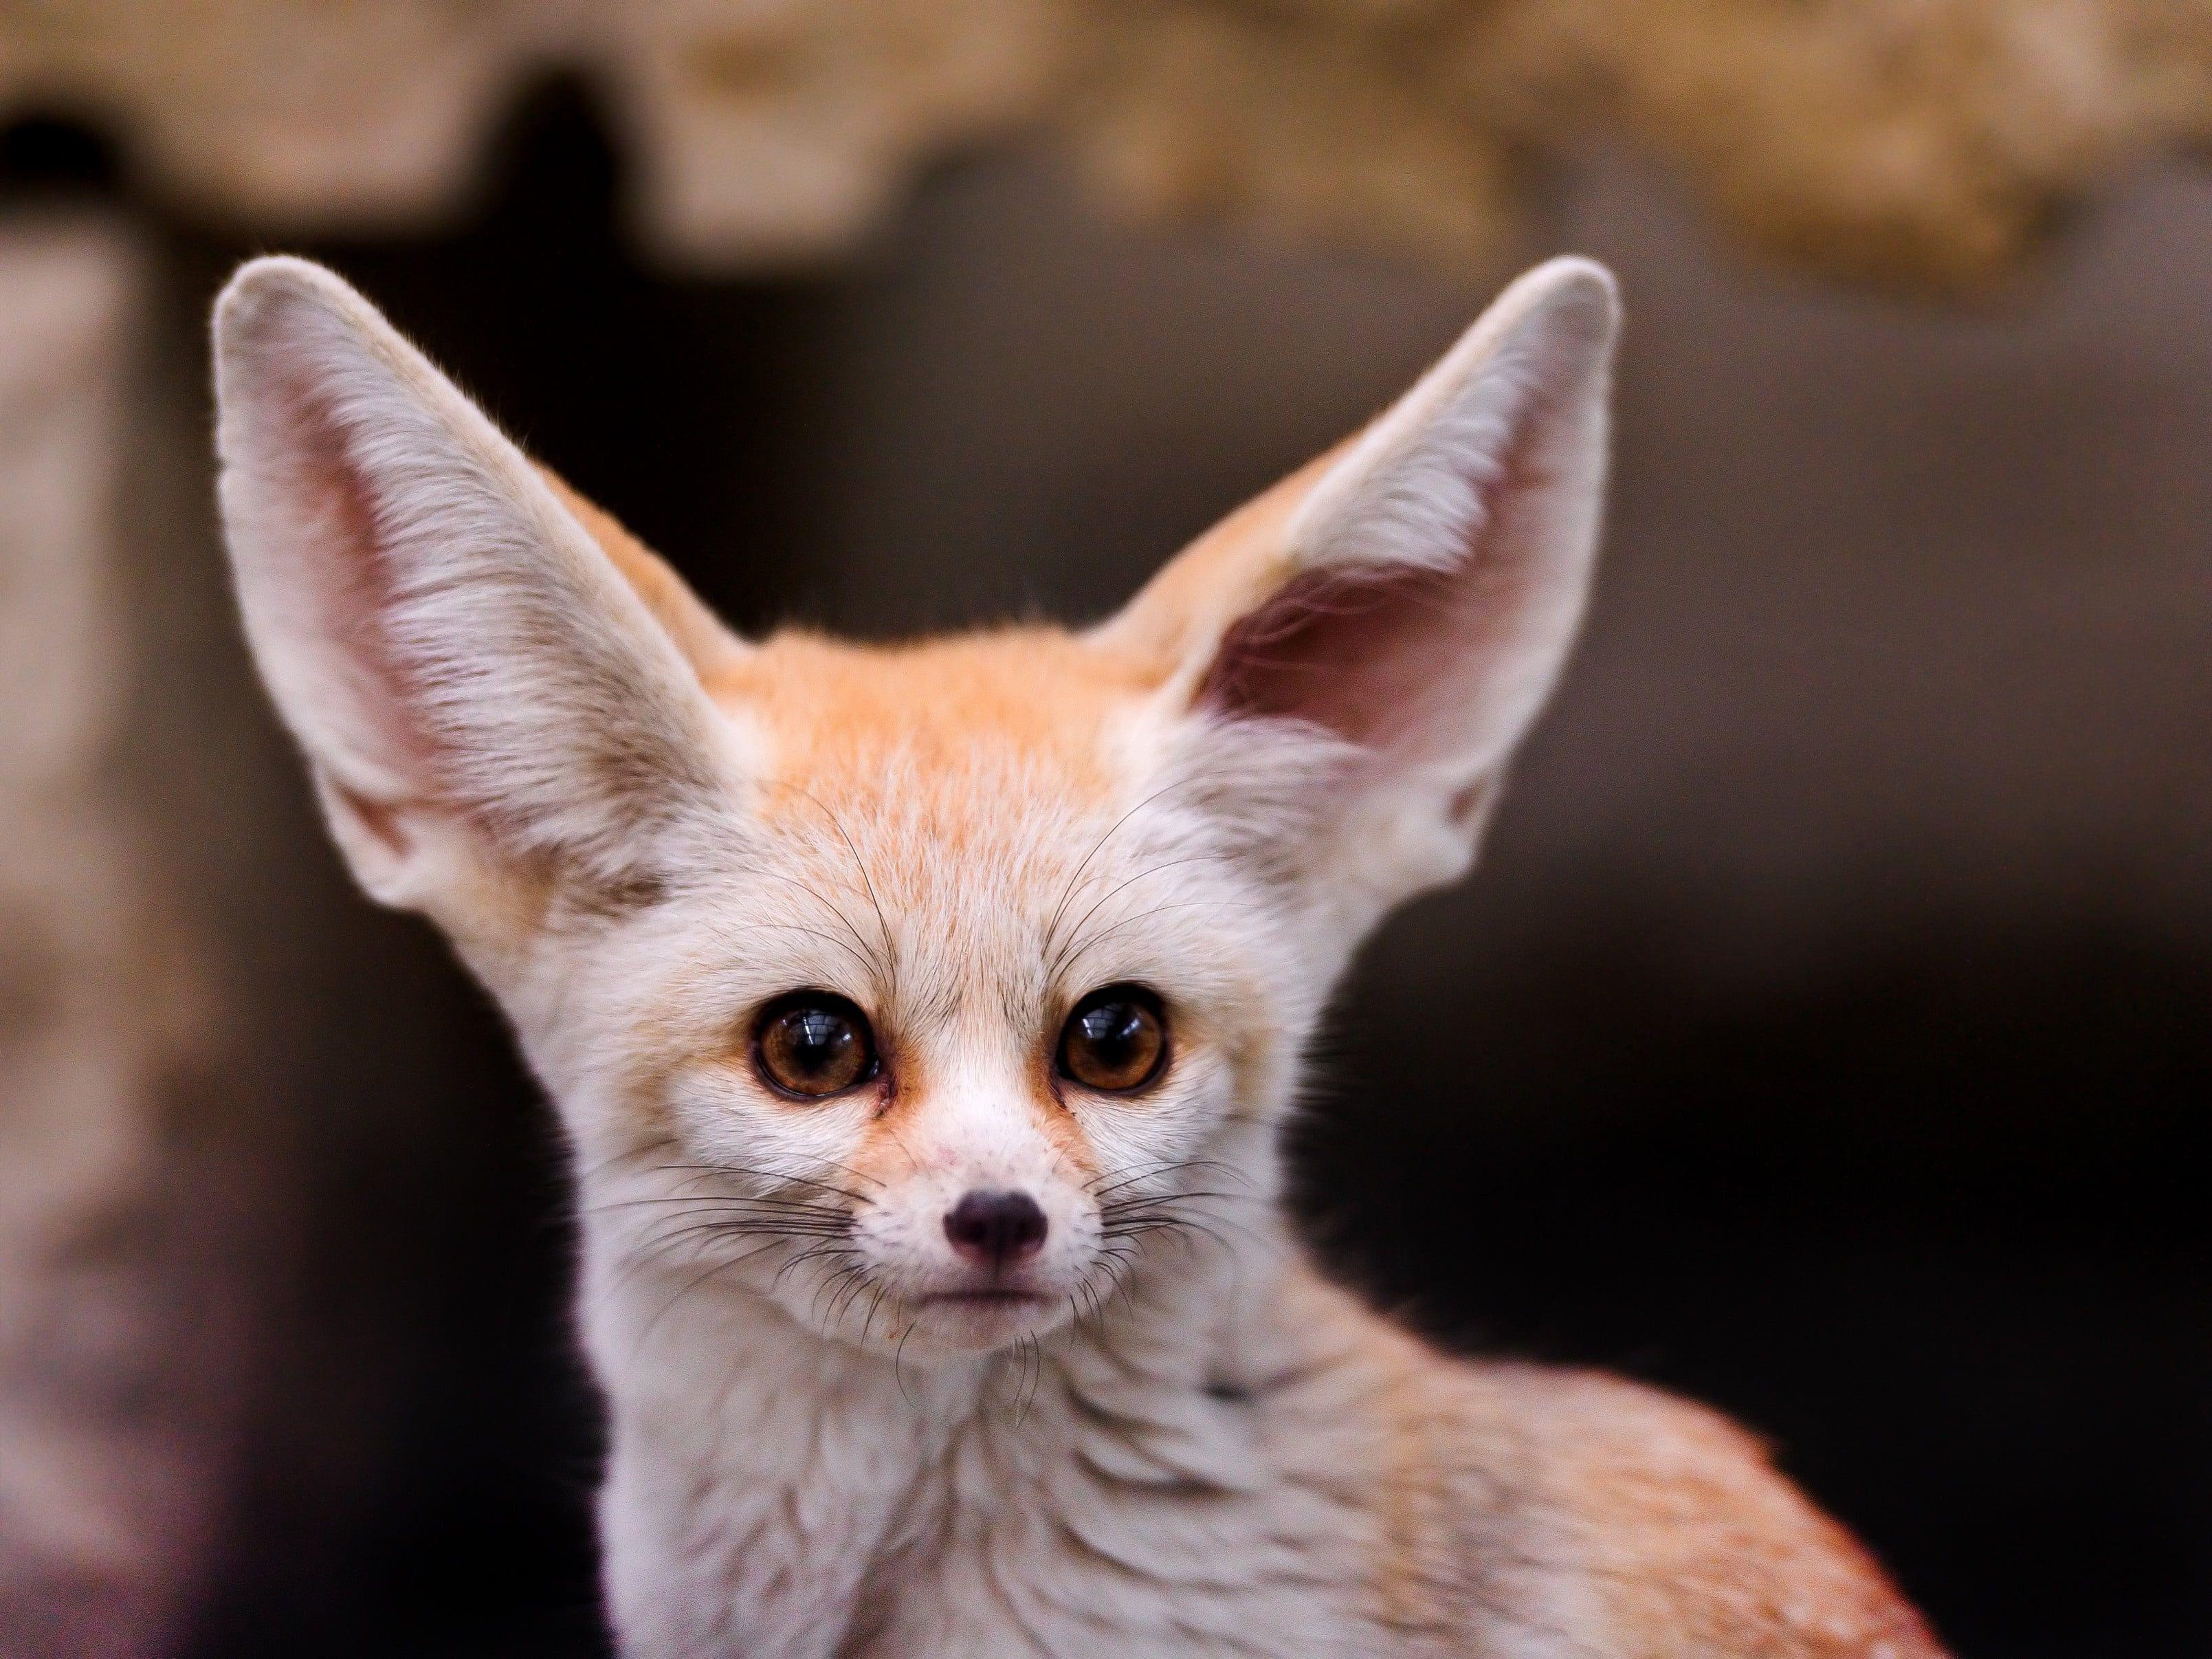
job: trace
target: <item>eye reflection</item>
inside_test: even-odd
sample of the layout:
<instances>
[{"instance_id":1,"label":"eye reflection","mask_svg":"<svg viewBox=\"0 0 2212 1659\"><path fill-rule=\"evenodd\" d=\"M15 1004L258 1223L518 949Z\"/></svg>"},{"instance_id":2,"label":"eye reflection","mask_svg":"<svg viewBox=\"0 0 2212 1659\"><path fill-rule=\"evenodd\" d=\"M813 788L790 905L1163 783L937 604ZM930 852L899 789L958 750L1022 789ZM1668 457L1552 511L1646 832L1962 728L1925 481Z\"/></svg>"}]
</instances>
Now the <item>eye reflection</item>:
<instances>
[{"instance_id":1,"label":"eye reflection","mask_svg":"<svg viewBox=\"0 0 2212 1659\"><path fill-rule=\"evenodd\" d=\"M1144 987L1118 983L1092 992L1078 1005L1061 1030L1055 1066L1061 1076L1087 1089L1105 1093L1132 1093L1153 1084L1164 1071L1169 1054L1165 1015L1158 997Z\"/></svg>"},{"instance_id":2,"label":"eye reflection","mask_svg":"<svg viewBox=\"0 0 2212 1659\"><path fill-rule=\"evenodd\" d=\"M778 1000L763 1011L756 1029L754 1060L757 1072L771 1088L795 1098L818 1099L841 1094L872 1079L880 1070L872 1031L864 1013L848 999L823 991L800 991Z\"/></svg>"}]
</instances>

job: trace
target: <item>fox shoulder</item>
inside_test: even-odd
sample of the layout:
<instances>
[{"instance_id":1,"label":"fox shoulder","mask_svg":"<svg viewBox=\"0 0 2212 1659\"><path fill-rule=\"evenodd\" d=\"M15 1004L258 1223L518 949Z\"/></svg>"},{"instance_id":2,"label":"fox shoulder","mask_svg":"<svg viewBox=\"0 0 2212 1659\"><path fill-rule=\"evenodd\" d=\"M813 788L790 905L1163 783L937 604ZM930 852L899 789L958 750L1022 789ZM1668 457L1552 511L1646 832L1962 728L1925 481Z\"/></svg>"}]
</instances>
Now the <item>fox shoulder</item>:
<instances>
[{"instance_id":1,"label":"fox shoulder","mask_svg":"<svg viewBox=\"0 0 2212 1659\"><path fill-rule=\"evenodd\" d=\"M1943 1659L1945 1650L1867 1551L1778 1471L1760 1441L1714 1412L1650 1389L1599 1374L1514 1368L1488 1374L1523 1442L1534 1500L1552 1522L1543 1530L1562 1541L1594 1620L1592 1650L1632 1659L1691 1659L1691 1656L1761 1656L1763 1659Z\"/></svg>"}]
</instances>

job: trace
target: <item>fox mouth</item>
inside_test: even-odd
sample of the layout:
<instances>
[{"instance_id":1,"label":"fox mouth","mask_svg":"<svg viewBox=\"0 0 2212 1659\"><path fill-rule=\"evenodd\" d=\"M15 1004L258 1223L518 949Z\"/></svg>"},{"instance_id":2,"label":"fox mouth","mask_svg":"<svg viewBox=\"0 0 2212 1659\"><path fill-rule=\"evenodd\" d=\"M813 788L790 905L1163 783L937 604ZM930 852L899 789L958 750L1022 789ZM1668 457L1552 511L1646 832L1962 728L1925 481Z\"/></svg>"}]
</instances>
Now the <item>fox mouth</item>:
<instances>
[{"instance_id":1,"label":"fox mouth","mask_svg":"<svg viewBox=\"0 0 2212 1659\"><path fill-rule=\"evenodd\" d=\"M1039 1292L1012 1286L983 1286L933 1291L917 1298L921 1305L943 1305L981 1307L1042 1304L1050 1299Z\"/></svg>"},{"instance_id":2,"label":"fox mouth","mask_svg":"<svg viewBox=\"0 0 2212 1659\"><path fill-rule=\"evenodd\" d=\"M1027 1284L987 1281L933 1289L910 1297L907 1302L913 1328L924 1334L928 1346L947 1351L981 1353L999 1350L1057 1325L1070 1310L1069 1300Z\"/></svg>"}]
</instances>

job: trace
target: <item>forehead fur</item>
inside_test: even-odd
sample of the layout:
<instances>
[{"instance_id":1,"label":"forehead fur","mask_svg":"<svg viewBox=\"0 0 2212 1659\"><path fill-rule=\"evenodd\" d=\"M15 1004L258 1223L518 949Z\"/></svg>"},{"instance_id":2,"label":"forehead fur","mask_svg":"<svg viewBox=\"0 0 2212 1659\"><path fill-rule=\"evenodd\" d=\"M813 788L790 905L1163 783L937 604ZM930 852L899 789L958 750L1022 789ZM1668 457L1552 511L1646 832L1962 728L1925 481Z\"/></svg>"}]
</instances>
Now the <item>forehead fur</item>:
<instances>
[{"instance_id":1,"label":"forehead fur","mask_svg":"<svg viewBox=\"0 0 2212 1659\"><path fill-rule=\"evenodd\" d=\"M943 842L963 842L1008 804L992 796L1014 789L1079 813L1110 805L1130 785L1118 736L1158 686L1158 675L1140 659L1095 646L1054 628L1027 626L890 646L855 645L802 632L782 633L708 678L709 694L765 742L761 816L770 823L828 805L867 808L897 800L900 817Z\"/></svg>"},{"instance_id":2,"label":"forehead fur","mask_svg":"<svg viewBox=\"0 0 2212 1659\"><path fill-rule=\"evenodd\" d=\"M1017 628L879 647L802 634L781 634L704 678L712 696L746 735L751 854L737 874L739 908L726 919L749 930L746 963L760 990L812 982L845 992L897 1025L943 1022L968 1003L1004 1018L1026 1053L1044 1006L1088 986L1127 977L1158 984L1186 1000L1197 1024L1244 991L1245 973L1220 924L1243 918L1240 942L1266 933L1203 801L1176 782L1188 769L1158 730L1162 674L1143 658L1050 628Z\"/></svg>"}]
</instances>

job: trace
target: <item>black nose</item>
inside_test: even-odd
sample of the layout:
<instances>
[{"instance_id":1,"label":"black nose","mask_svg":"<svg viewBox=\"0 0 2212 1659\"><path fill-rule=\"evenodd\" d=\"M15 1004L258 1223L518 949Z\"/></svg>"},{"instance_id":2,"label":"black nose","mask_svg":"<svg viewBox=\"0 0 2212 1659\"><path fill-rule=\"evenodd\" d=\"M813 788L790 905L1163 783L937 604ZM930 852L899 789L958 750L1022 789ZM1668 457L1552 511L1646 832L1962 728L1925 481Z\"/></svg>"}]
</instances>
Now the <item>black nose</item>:
<instances>
[{"instance_id":1,"label":"black nose","mask_svg":"<svg viewBox=\"0 0 2212 1659\"><path fill-rule=\"evenodd\" d=\"M1047 1218L1034 1200L1024 1192L971 1191L945 1217L945 1233L957 1252L974 1261L998 1269L1035 1255L1043 1244L1048 1227Z\"/></svg>"}]
</instances>

